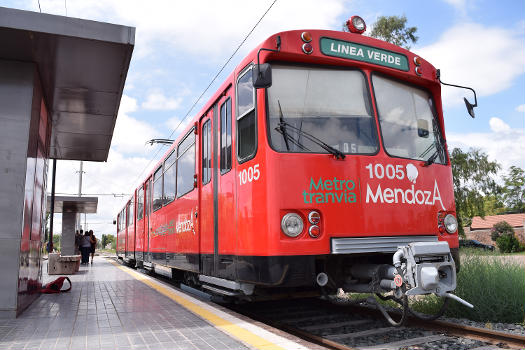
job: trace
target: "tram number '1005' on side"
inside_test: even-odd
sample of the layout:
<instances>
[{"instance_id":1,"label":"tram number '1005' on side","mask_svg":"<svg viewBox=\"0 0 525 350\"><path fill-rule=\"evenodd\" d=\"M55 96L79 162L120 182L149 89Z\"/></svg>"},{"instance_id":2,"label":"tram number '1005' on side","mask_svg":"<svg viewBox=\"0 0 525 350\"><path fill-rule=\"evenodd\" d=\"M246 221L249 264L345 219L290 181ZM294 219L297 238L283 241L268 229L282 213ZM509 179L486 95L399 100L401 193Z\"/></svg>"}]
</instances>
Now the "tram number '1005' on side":
<instances>
[{"instance_id":1,"label":"tram number '1005' on side","mask_svg":"<svg viewBox=\"0 0 525 350\"><path fill-rule=\"evenodd\" d=\"M249 182L252 182L257 180L261 177L260 176L259 164L255 164L253 167L249 167L240 171L238 175L239 177L239 185L243 185Z\"/></svg>"},{"instance_id":2,"label":"tram number '1005' on side","mask_svg":"<svg viewBox=\"0 0 525 350\"><path fill-rule=\"evenodd\" d=\"M379 163L372 165L371 163L364 167L369 170L369 178L371 179L376 178L381 179L386 176L388 179L392 179L396 178L400 180L403 180L405 176L405 173L402 165L397 165L387 164L386 167Z\"/></svg>"}]
</instances>

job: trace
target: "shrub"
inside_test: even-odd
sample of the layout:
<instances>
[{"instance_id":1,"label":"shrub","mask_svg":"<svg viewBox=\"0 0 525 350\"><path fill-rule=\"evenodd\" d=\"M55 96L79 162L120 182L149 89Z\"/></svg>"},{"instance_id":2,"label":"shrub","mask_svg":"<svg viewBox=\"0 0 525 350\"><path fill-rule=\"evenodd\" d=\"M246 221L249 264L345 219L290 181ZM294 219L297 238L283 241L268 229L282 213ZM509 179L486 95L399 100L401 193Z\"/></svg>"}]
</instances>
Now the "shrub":
<instances>
[{"instance_id":1,"label":"shrub","mask_svg":"<svg viewBox=\"0 0 525 350\"><path fill-rule=\"evenodd\" d=\"M499 237L505 235L511 235L513 236L515 232L514 231L513 227L505 221L501 221L497 223L496 223L491 230L491 238L495 243Z\"/></svg>"},{"instance_id":2,"label":"shrub","mask_svg":"<svg viewBox=\"0 0 525 350\"><path fill-rule=\"evenodd\" d=\"M521 246L520 243L513 233L511 236L510 234L505 234L497 238L496 242L499 249L502 253L510 253L517 252L521 250Z\"/></svg>"}]
</instances>

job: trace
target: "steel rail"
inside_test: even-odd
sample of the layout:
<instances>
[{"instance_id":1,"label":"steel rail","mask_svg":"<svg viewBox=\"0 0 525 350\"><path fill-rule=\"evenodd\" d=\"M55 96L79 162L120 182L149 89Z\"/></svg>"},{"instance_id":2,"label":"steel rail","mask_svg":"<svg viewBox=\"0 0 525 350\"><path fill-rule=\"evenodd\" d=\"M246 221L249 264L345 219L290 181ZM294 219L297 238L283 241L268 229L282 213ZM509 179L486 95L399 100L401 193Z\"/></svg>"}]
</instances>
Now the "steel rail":
<instances>
[{"instance_id":1,"label":"steel rail","mask_svg":"<svg viewBox=\"0 0 525 350\"><path fill-rule=\"evenodd\" d=\"M448 335L456 336L478 340L500 345L503 343L513 348L520 349L525 348L525 336L506 332L443 321L440 320L430 321L420 319L413 316L408 316L408 326L422 328L429 330L442 332ZM248 312L239 305L233 305L230 309L255 320L303 339L330 349L343 350L358 350L358 347L350 347L332 340L318 336L280 321L274 321L263 316L252 310ZM380 319L384 318L377 309L351 304L337 304L331 303L325 300L313 299L319 306L331 308L340 312L351 314L361 314ZM156 278L160 277L156 274Z\"/></svg>"}]
</instances>

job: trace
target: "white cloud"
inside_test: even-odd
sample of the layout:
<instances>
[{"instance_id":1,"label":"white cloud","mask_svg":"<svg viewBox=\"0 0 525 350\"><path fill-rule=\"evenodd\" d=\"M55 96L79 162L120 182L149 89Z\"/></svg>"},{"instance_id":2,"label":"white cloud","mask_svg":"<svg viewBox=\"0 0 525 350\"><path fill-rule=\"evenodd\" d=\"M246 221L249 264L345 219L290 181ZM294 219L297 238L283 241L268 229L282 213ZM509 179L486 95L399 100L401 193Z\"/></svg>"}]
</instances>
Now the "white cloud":
<instances>
[{"instance_id":1,"label":"white cloud","mask_svg":"<svg viewBox=\"0 0 525 350\"><path fill-rule=\"evenodd\" d=\"M158 136L160 134L154 127L147 123L134 118L129 115L137 110L137 101L135 99L123 94L121 101L113 138L112 145L118 152L125 153L136 153L143 154L149 150L146 145L147 141Z\"/></svg>"},{"instance_id":2,"label":"white cloud","mask_svg":"<svg viewBox=\"0 0 525 350\"><path fill-rule=\"evenodd\" d=\"M417 48L413 50L430 62L437 68L441 68L441 77L444 82L469 86L475 89L479 96L486 96L500 92L510 87L514 79L525 72L525 46L522 31L497 27L489 27L474 23L461 23L447 30L436 43L428 46ZM461 97L466 96L472 103L474 102L472 94L466 90L443 86L443 101L445 105L453 105L463 102Z\"/></svg>"},{"instance_id":3,"label":"white cloud","mask_svg":"<svg viewBox=\"0 0 525 350\"><path fill-rule=\"evenodd\" d=\"M511 131L511 127L502 120L496 117L494 117L489 120L489 124L491 129L494 133L506 133Z\"/></svg>"},{"instance_id":4,"label":"white cloud","mask_svg":"<svg viewBox=\"0 0 525 350\"><path fill-rule=\"evenodd\" d=\"M175 53L185 52L203 56L203 60L223 59L237 46L271 4L271 0L252 2L248 4L242 0L235 0L224 2L210 0L204 1L184 1L158 0L153 3L140 0L111 0L96 2L80 0L68 0L67 4L69 16L134 26L137 28L135 55L139 57L157 52L154 45L168 46ZM249 41L244 45L244 49L250 48L271 34L284 30L303 28L340 28L337 17L345 11L345 0L327 0L320 2L313 0L293 0L277 2L259 25ZM64 0L40 0L43 12L64 15Z\"/></svg>"},{"instance_id":5,"label":"white cloud","mask_svg":"<svg viewBox=\"0 0 525 350\"><path fill-rule=\"evenodd\" d=\"M515 110L519 112L525 112L525 104L524 104L517 106Z\"/></svg>"},{"instance_id":6,"label":"white cloud","mask_svg":"<svg viewBox=\"0 0 525 350\"><path fill-rule=\"evenodd\" d=\"M183 99L179 97L177 98L170 98L165 96L162 92L157 91L149 94L147 97L146 101L143 102L141 106L142 108L152 110L173 110L178 109Z\"/></svg>"},{"instance_id":7,"label":"white cloud","mask_svg":"<svg viewBox=\"0 0 525 350\"><path fill-rule=\"evenodd\" d=\"M464 15L465 13L466 15L467 4L467 0L444 0L444 1L452 6L459 12Z\"/></svg>"},{"instance_id":8,"label":"white cloud","mask_svg":"<svg viewBox=\"0 0 525 350\"><path fill-rule=\"evenodd\" d=\"M525 145L525 129L513 129L502 120L493 116L489 122L491 132L467 133L447 133L447 140L450 152L455 147L459 147L466 150L469 148L478 148L486 152L491 160L495 160L502 165L502 171L506 171L511 165L518 166L525 169L525 154L523 150L523 145Z\"/></svg>"}]
</instances>

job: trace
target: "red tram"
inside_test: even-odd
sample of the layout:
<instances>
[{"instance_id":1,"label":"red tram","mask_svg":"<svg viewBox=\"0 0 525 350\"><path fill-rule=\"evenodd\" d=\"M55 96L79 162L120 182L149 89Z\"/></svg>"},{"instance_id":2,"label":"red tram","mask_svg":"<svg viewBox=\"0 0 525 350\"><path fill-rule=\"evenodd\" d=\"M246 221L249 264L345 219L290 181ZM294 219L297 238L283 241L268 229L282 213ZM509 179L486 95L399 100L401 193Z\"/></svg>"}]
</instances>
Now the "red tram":
<instances>
[{"instance_id":1,"label":"red tram","mask_svg":"<svg viewBox=\"0 0 525 350\"><path fill-rule=\"evenodd\" d=\"M277 291L290 294L322 289L333 293L338 287L348 291L381 293L394 290L397 296L435 293L441 296L451 296L459 263L457 226L451 169L447 151L438 71L427 61L404 49L380 40L360 35L365 23L355 15L350 22L350 32L315 30L282 32L271 36L249 54L226 80L142 183L117 217L117 255L129 263L142 265L214 293L253 300Z\"/></svg>"}]
</instances>

